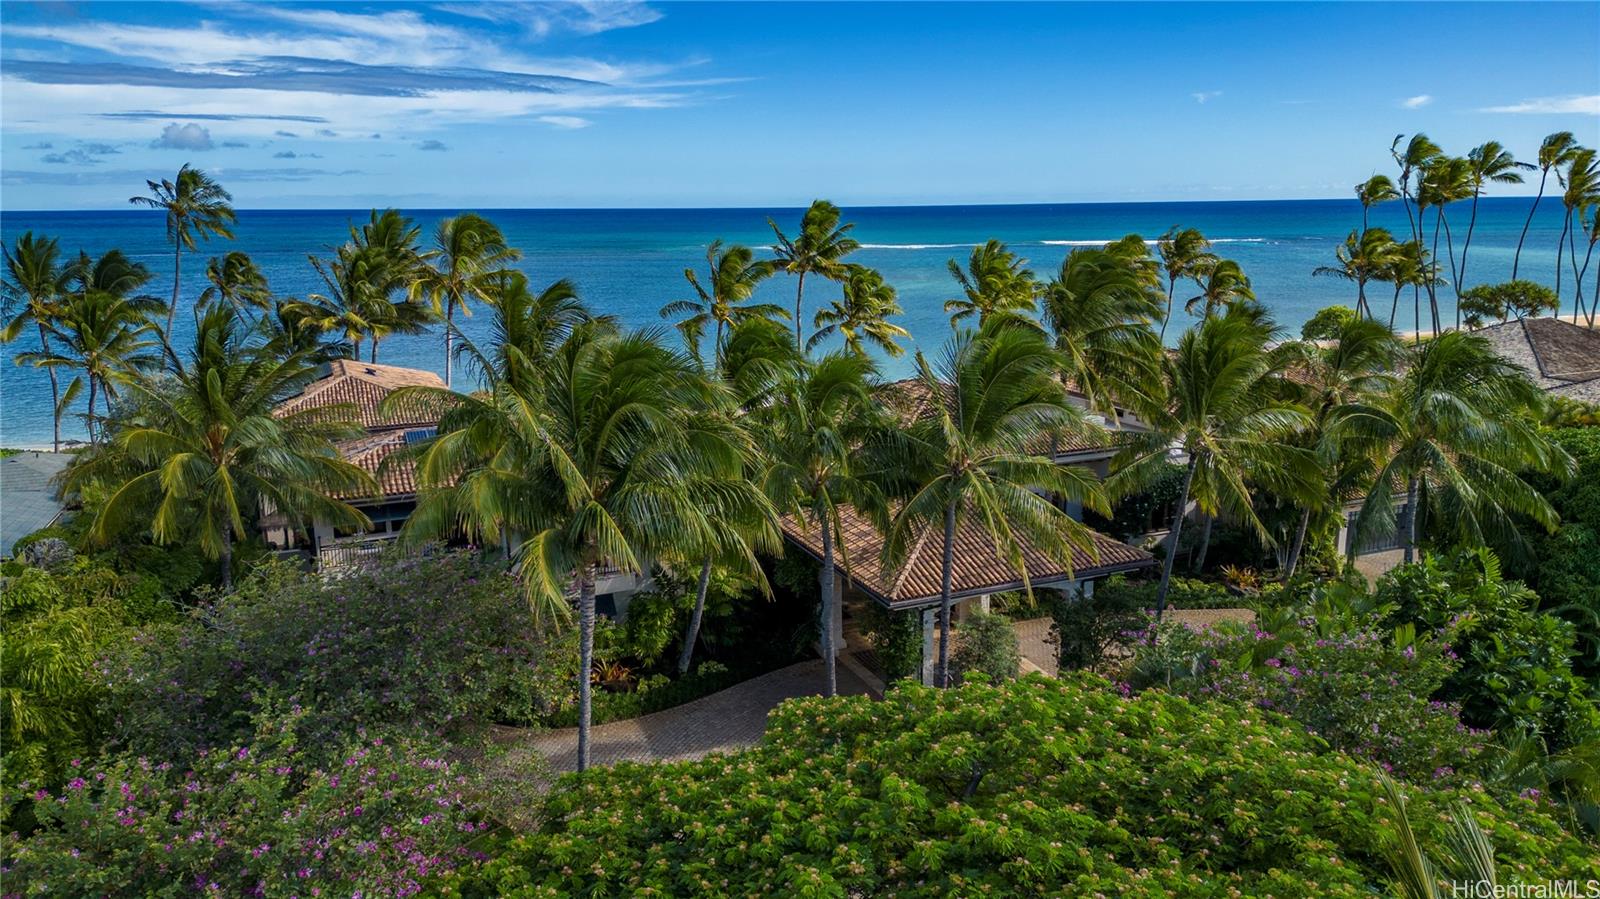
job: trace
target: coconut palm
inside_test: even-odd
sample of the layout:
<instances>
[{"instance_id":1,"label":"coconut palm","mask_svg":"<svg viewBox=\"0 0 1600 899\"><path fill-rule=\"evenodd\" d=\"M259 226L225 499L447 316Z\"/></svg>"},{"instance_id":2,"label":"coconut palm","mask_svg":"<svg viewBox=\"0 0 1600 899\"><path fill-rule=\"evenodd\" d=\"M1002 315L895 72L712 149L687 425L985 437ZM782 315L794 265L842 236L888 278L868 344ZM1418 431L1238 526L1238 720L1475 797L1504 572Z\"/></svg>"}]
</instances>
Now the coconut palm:
<instances>
[{"instance_id":1,"label":"coconut palm","mask_svg":"<svg viewBox=\"0 0 1600 899\"><path fill-rule=\"evenodd\" d=\"M1433 158L1419 173L1419 182L1416 196L1419 226L1425 234L1424 211L1431 206L1434 210L1434 229L1430 251L1434 259L1439 259L1439 239L1442 233L1446 238L1450 260L1451 282L1455 280L1453 242L1450 238L1446 210L1448 205L1471 196L1470 175L1467 161L1442 154ZM1431 276L1425 284L1429 295L1433 331L1436 335L1442 327L1439 309L1437 288L1441 280Z\"/></svg>"},{"instance_id":2,"label":"coconut palm","mask_svg":"<svg viewBox=\"0 0 1600 899\"><path fill-rule=\"evenodd\" d=\"M1411 204L1416 195L1413 183L1413 175L1420 182L1421 174L1435 159L1443 154L1442 149L1424 134L1418 133L1407 139L1405 134L1397 135L1392 143L1390 152L1399 170L1398 186L1403 204L1407 212L1413 240L1422 240L1421 209L1413 217ZM1401 148L1402 140L1406 141L1405 148Z\"/></svg>"},{"instance_id":3,"label":"coconut palm","mask_svg":"<svg viewBox=\"0 0 1600 899\"><path fill-rule=\"evenodd\" d=\"M1292 578L1302 554L1312 515L1338 514L1337 500L1362 477L1371 473L1371 454L1358 444L1338 441L1328 425L1338 418L1346 405L1386 391L1393 381L1390 374L1402 349L1390 328L1370 319L1350 319L1341 324L1333 339L1323 343L1303 341L1289 345L1287 350L1299 376L1287 382L1295 385L1298 402L1309 411L1310 423L1304 434L1306 443L1313 448L1324 476L1314 481L1315 490L1301 500L1301 516L1286 559L1283 578Z\"/></svg>"},{"instance_id":4,"label":"coconut palm","mask_svg":"<svg viewBox=\"0 0 1600 899\"><path fill-rule=\"evenodd\" d=\"M842 297L816 313L813 323L817 330L806 343L807 353L835 334L842 335L847 351L861 355L867 353L866 344L870 343L890 357L900 356L904 351L896 341L911 336L905 329L891 322L890 318L903 312L897 300L895 289L884 281L880 273L864 266L849 265L842 284Z\"/></svg>"},{"instance_id":5,"label":"coconut palm","mask_svg":"<svg viewBox=\"0 0 1600 899\"><path fill-rule=\"evenodd\" d=\"M1389 320L1390 327L1394 328L1397 315L1399 296L1405 287L1412 286L1414 294L1414 331L1420 335L1421 331L1420 304L1418 289L1427 279L1437 277L1437 265L1420 241L1411 240L1397 243L1387 265L1379 279L1392 285L1394 289Z\"/></svg>"},{"instance_id":6,"label":"coconut palm","mask_svg":"<svg viewBox=\"0 0 1600 899\"><path fill-rule=\"evenodd\" d=\"M1198 307L1203 309L1203 318L1210 319L1218 310L1228 308L1237 303L1255 300L1250 280L1236 261L1227 259L1219 259L1203 268L1196 280L1201 292L1186 301L1185 311L1192 315Z\"/></svg>"},{"instance_id":7,"label":"coconut palm","mask_svg":"<svg viewBox=\"0 0 1600 899\"><path fill-rule=\"evenodd\" d=\"M424 497L406 527L407 540L464 532L470 540L521 537L513 552L515 568L536 615L566 618L577 600L580 643L578 769L588 768L596 581L603 571L645 574L652 559L680 557L718 544L713 519L740 487L722 476L744 460L741 438L718 419L698 415L716 390L689 356L668 350L659 331L620 334L607 322L588 322L577 327L546 361L537 383L495 382L484 393L468 397L440 390L453 404L416 462ZM430 391L397 391L390 403Z\"/></svg>"},{"instance_id":8,"label":"coconut palm","mask_svg":"<svg viewBox=\"0 0 1600 899\"><path fill-rule=\"evenodd\" d=\"M1583 266L1576 276L1576 281L1581 284L1589 269L1595 247L1600 240L1600 197L1596 197L1588 204L1588 208L1580 212L1580 223L1586 239L1586 249ZM1597 279L1596 290L1592 297L1586 317L1586 321L1592 328L1595 320L1596 310L1600 308L1600 279Z\"/></svg>"},{"instance_id":9,"label":"coconut palm","mask_svg":"<svg viewBox=\"0 0 1600 899\"><path fill-rule=\"evenodd\" d=\"M408 299L425 298L431 303L434 313L444 319L444 379L447 387L452 385L455 310L460 309L464 315L470 314L469 299L486 299L486 293L496 276L510 264L521 257L521 252L509 246L498 227L482 216L471 212L444 219L436 227L433 247L417 256L418 264L408 267L413 278L407 286Z\"/></svg>"},{"instance_id":10,"label":"coconut palm","mask_svg":"<svg viewBox=\"0 0 1600 899\"><path fill-rule=\"evenodd\" d=\"M797 277L797 289L794 313L795 343L797 348L803 345L803 289L806 276L812 274L839 281L846 273L842 259L859 248L859 243L848 235L854 224L840 224L841 213L837 206L826 200L815 200L803 215L799 231L792 239L785 235L769 217L768 222L778 241L773 248L778 268Z\"/></svg>"},{"instance_id":11,"label":"coconut palm","mask_svg":"<svg viewBox=\"0 0 1600 899\"><path fill-rule=\"evenodd\" d=\"M964 296L945 301L944 310L951 314L952 326L976 317L979 326L994 314L1009 314L1033 315L1038 284L1033 272L1027 268L1027 261L1011 252L1004 243L992 239L972 251L965 271L954 259L948 260L947 268L962 290Z\"/></svg>"},{"instance_id":12,"label":"coconut palm","mask_svg":"<svg viewBox=\"0 0 1600 899\"><path fill-rule=\"evenodd\" d=\"M1538 406L1542 393L1521 368L1501 358L1484 337L1461 331L1448 331L1414 348L1403 364L1403 372L1388 392L1369 401L1348 404L1329 425L1336 438L1376 443L1382 464L1355 523L1352 548L1358 539L1399 527L1406 563L1414 560L1424 517L1441 538L1452 535L1469 544L1522 542L1516 530L1517 516L1526 516L1548 529L1556 525L1556 514L1544 497L1521 478L1526 471L1562 475L1570 472L1574 462L1522 412ZM1403 490L1404 504L1397 526L1393 514L1395 490Z\"/></svg>"},{"instance_id":13,"label":"coconut palm","mask_svg":"<svg viewBox=\"0 0 1600 899\"><path fill-rule=\"evenodd\" d=\"M1355 283L1358 289L1357 312L1367 318L1374 317L1364 291L1368 281L1381 280L1392 264L1392 256L1398 250L1391 234L1384 228L1374 228L1361 231L1352 231L1335 252L1339 266L1318 266L1312 275L1339 277Z\"/></svg>"},{"instance_id":14,"label":"coconut palm","mask_svg":"<svg viewBox=\"0 0 1600 899\"><path fill-rule=\"evenodd\" d=\"M1167 281L1166 308L1159 337L1162 342L1170 321L1174 302L1175 286L1180 279L1198 279L1200 273L1215 264L1217 257L1210 252L1211 244L1199 230L1193 228L1179 229L1175 226L1162 235L1158 243L1158 249Z\"/></svg>"},{"instance_id":15,"label":"coconut palm","mask_svg":"<svg viewBox=\"0 0 1600 899\"><path fill-rule=\"evenodd\" d=\"M1147 393L1159 367L1160 342L1153 328L1154 319L1161 314L1159 289L1151 290L1123 261L1098 248L1082 247L1070 252L1056 275L1042 290L1043 323L1054 337L1064 376L1086 399L1090 408L1116 421L1118 406Z\"/></svg>"},{"instance_id":16,"label":"coconut palm","mask_svg":"<svg viewBox=\"0 0 1600 899\"><path fill-rule=\"evenodd\" d=\"M842 545L839 506L852 505L869 515L878 515L882 507L875 486L865 478L857 450L880 429L882 413L870 390L877 373L873 361L862 354L833 351L800 365L777 385L762 421L768 464L762 479L763 488L778 511L817 531L822 549L819 610L822 651L826 674L826 695L837 695L834 623L837 561L848 558L849 547Z\"/></svg>"},{"instance_id":17,"label":"coconut palm","mask_svg":"<svg viewBox=\"0 0 1600 899\"><path fill-rule=\"evenodd\" d=\"M332 497L376 490L370 474L339 458L333 442L363 433L359 426L324 408L280 416L273 412L279 402L298 393L319 374L317 364L302 352L285 355L264 351L239 324L234 309L220 304L207 310L197 323L195 345L188 359L160 379L138 376L123 379L123 388L138 399L143 413L118 433L108 451L68 470L68 486L81 485L108 471L134 469L116 487L91 526L91 538L103 539L129 521L149 521L150 535L159 543L194 540L206 555L220 562L223 589L231 591L233 546L247 532L247 518L264 503L296 524L315 518L340 526L367 527L371 525L356 508Z\"/></svg>"},{"instance_id":18,"label":"coconut palm","mask_svg":"<svg viewBox=\"0 0 1600 899\"><path fill-rule=\"evenodd\" d=\"M1377 776L1384 799L1394 818L1391 824L1393 833L1383 846L1383 853L1394 875L1393 890L1402 899L1446 899L1455 895L1459 884L1471 884L1473 891L1483 890L1492 896L1499 893L1497 866L1492 845L1468 806L1459 803L1452 811L1442 846L1444 853L1430 853L1422 847L1410 822L1407 802L1398 784L1385 773L1379 772Z\"/></svg>"},{"instance_id":19,"label":"coconut palm","mask_svg":"<svg viewBox=\"0 0 1600 899\"><path fill-rule=\"evenodd\" d=\"M1354 189L1355 194L1363 209L1362 233L1369 229L1369 215L1371 207L1400 198L1400 194L1390 179L1385 175L1375 174L1366 181L1356 185Z\"/></svg>"},{"instance_id":20,"label":"coconut palm","mask_svg":"<svg viewBox=\"0 0 1600 899\"><path fill-rule=\"evenodd\" d=\"M708 248L706 254L709 290L702 284L692 268L685 268L684 276L696 294L696 299L674 301L662 307L659 314L664 318L683 317L676 326L693 354L699 357L701 353L701 338L708 326L713 328L713 365L719 365L728 330L737 324L754 317L788 317L788 312L776 305L750 302L759 284L774 272L775 264L770 261L756 261L750 248L740 245L725 246L717 239Z\"/></svg>"},{"instance_id":21,"label":"coconut palm","mask_svg":"<svg viewBox=\"0 0 1600 899\"><path fill-rule=\"evenodd\" d=\"M327 292L308 296L301 311L307 319L326 331L340 331L353 345L358 359L363 340L371 340L370 361L378 362L378 343L386 336L397 333L414 334L423 332L431 318L430 307L411 298L405 291L418 279L418 272L423 263L416 247L420 229L394 209L373 210L367 223L350 229L351 240L335 249L331 260L308 257Z\"/></svg>"},{"instance_id":22,"label":"coconut palm","mask_svg":"<svg viewBox=\"0 0 1600 899\"><path fill-rule=\"evenodd\" d=\"M252 322L271 306L271 294L267 280L247 253L233 250L222 257L213 257L208 263L205 274L209 285L200 295L196 307L221 302L230 306Z\"/></svg>"},{"instance_id":23,"label":"coconut palm","mask_svg":"<svg viewBox=\"0 0 1600 899\"><path fill-rule=\"evenodd\" d=\"M1207 516L1228 510L1268 542L1272 539L1254 509L1251 481L1268 487L1280 495L1303 495L1318 474L1311 451L1295 443L1295 434L1310 422L1304 408L1282 399L1283 390L1276 366L1283 361L1267 349L1277 330L1258 308L1239 305L1184 332L1174 353L1162 358L1165 392L1143 403L1139 414L1150 426L1148 431L1129 433L1126 446L1113 462L1114 473L1107 483L1114 497L1138 491L1165 473L1175 450L1187 457L1184 477L1170 531L1156 606L1157 617L1163 613L1184 520L1192 497Z\"/></svg>"},{"instance_id":24,"label":"coconut palm","mask_svg":"<svg viewBox=\"0 0 1600 899\"><path fill-rule=\"evenodd\" d=\"M58 239L37 237L30 230L16 240L12 247L3 249L7 275L3 287L4 309L0 313L7 321L0 334L0 342L12 343L30 322L36 326L40 353L50 356L49 326L68 287L71 271L61 265ZM55 367L47 367L51 388L53 419L53 451L60 451L60 424L62 403L58 376Z\"/></svg>"},{"instance_id":25,"label":"coconut palm","mask_svg":"<svg viewBox=\"0 0 1600 899\"><path fill-rule=\"evenodd\" d=\"M923 532L938 528L942 538L939 649L935 683L948 687L955 535L958 522L969 521L993 541L995 555L1016 570L1029 591L1024 549L1041 553L1071 571L1074 550L1094 556L1093 532L1058 507L1044 494L1106 514L1109 506L1096 475L1082 466L1062 466L1028 451L1028 445L1041 430L1090 429L1058 379L1059 358L1038 331L1001 320L980 329L957 332L936 367L918 352L918 376L929 398L927 414L911 425L907 438L914 487L891 522L884 548L885 569L896 567Z\"/></svg>"},{"instance_id":26,"label":"coconut palm","mask_svg":"<svg viewBox=\"0 0 1600 899\"><path fill-rule=\"evenodd\" d=\"M505 270L486 278L480 286L479 295L491 309L490 338L485 347L465 338L455 348L456 355L465 357L485 383L509 383L521 389L538 385L545 367L558 348L579 328L592 322L602 323L604 327L615 328L616 322L611 316L597 316L579 299L573 282L563 279L553 282L537 294L531 292L526 275L517 271Z\"/></svg>"},{"instance_id":27,"label":"coconut palm","mask_svg":"<svg viewBox=\"0 0 1600 899\"><path fill-rule=\"evenodd\" d=\"M201 171L186 164L181 167L174 180L146 181L150 195L132 197L128 200L133 205L162 210L165 215L167 235L174 247L172 297L167 309L166 325L162 338L167 354L172 355L171 333L180 294L182 253L197 248L197 240L208 241L212 236L233 239L231 227L237 218L231 204L232 197L219 183Z\"/></svg>"},{"instance_id":28,"label":"coconut palm","mask_svg":"<svg viewBox=\"0 0 1600 899\"><path fill-rule=\"evenodd\" d=\"M1571 154L1577 146L1576 139L1572 132L1562 131L1547 136L1541 143L1538 154L1538 169L1540 173L1539 187L1520 235L1514 258L1511 280L1517 280L1521 253L1528 231L1544 192L1549 172L1567 163Z\"/></svg>"},{"instance_id":29,"label":"coconut palm","mask_svg":"<svg viewBox=\"0 0 1600 899\"><path fill-rule=\"evenodd\" d=\"M87 391L87 411L84 420L93 446L99 443L97 400L103 395L109 402L116 397L116 384L127 374L155 366L160 359L147 351L158 344L146 338L157 329L145 319L150 307L139 301L92 289L71 295L57 308L48 328L55 343L50 352L30 352L17 355L17 363L82 372L68 386L61 401L64 408L86 387Z\"/></svg>"},{"instance_id":30,"label":"coconut palm","mask_svg":"<svg viewBox=\"0 0 1600 899\"><path fill-rule=\"evenodd\" d=\"M1577 267L1576 254L1577 235L1573 228L1574 214L1581 220L1586 210L1592 205L1600 202L1600 163L1594 150L1576 146L1568 156L1566 172L1558 172L1558 181L1563 188L1562 199L1565 212L1563 228L1558 246L1555 290L1559 300L1562 283L1562 249L1566 247L1575 283L1574 324L1583 307L1581 275Z\"/></svg>"},{"instance_id":31,"label":"coconut palm","mask_svg":"<svg viewBox=\"0 0 1600 899\"><path fill-rule=\"evenodd\" d=\"M1507 184L1523 184L1522 172L1535 169L1535 165L1517 161L1512 154L1496 141L1489 141L1469 151L1468 162L1472 192L1472 210L1464 242L1460 266L1456 274L1459 299L1461 287L1465 287L1468 255L1476 221L1478 202L1486 185L1490 183Z\"/></svg>"}]
</instances>

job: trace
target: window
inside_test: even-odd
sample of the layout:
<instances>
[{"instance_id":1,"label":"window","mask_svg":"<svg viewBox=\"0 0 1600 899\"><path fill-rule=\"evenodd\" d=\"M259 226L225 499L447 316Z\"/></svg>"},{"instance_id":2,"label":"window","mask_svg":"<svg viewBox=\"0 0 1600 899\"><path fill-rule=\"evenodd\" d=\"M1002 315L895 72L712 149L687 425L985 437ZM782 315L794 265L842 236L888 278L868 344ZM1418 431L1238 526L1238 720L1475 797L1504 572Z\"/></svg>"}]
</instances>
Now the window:
<instances>
[{"instance_id":1,"label":"window","mask_svg":"<svg viewBox=\"0 0 1600 899\"><path fill-rule=\"evenodd\" d=\"M1362 539L1355 543L1355 555L1366 555L1389 551L1400 548L1404 541L1399 524L1405 520L1406 503L1394 508L1393 516L1389 523L1391 527L1380 531L1380 525L1375 523L1371 531ZM1357 539L1356 526L1360 512L1350 512L1347 518L1347 541Z\"/></svg>"},{"instance_id":2,"label":"window","mask_svg":"<svg viewBox=\"0 0 1600 899\"><path fill-rule=\"evenodd\" d=\"M438 429L434 427L411 429L404 432L403 437L406 444L410 445L434 438Z\"/></svg>"}]
</instances>

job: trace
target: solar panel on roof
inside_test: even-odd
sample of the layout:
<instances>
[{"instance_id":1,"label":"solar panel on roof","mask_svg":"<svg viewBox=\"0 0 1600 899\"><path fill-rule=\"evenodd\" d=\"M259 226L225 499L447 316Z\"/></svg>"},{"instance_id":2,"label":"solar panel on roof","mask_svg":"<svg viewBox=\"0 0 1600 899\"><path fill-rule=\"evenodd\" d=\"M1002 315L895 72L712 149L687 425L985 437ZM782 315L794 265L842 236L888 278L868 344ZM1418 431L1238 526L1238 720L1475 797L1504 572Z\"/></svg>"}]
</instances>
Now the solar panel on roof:
<instances>
[{"instance_id":1,"label":"solar panel on roof","mask_svg":"<svg viewBox=\"0 0 1600 899\"><path fill-rule=\"evenodd\" d=\"M436 428L428 428L412 429L404 432L404 439L406 444L410 445L430 439L436 436Z\"/></svg>"}]
</instances>

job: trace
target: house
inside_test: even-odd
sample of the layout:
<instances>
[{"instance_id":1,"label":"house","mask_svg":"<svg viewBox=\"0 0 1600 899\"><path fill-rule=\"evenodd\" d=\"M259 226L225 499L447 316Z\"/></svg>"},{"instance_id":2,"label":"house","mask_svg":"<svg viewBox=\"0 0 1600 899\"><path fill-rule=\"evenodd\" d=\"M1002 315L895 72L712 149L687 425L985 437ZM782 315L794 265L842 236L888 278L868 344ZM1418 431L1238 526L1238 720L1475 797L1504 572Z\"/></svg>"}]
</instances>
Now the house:
<instances>
[{"instance_id":1,"label":"house","mask_svg":"<svg viewBox=\"0 0 1600 899\"><path fill-rule=\"evenodd\" d=\"M66 469L73 456L66 453L23 451L0 459L0 558L10 558L16 541L29 534L55 524L64 510L64 505L53 479Z\"/></svg>"},{"instance_id":2,"label":"house","mask_svg":"<svg viewBox=\"0 0 1600 899\"><path fill-rule=\"evenodd\" d=\"M1600 406L1600 331L1554 317L1518 319L1486 326L1471 333L1487 340L1498 355L1523 369L1536 384L1549 395ZM1353 556L1358 569L1374 578L1400 562L1402 538L1397 528L1369 535L1351 547L1356 518L1365 500L1365 495L1356 494L1346 498L1343 510L1344 517L1336 539L1337 552ZM1395 522L1404 521L1405 508L1403 497L1395 507Z\"/></svg>"},{"instance_id":3,"label":"house","mask_svg":"<svg viewBox=\"0 0 1600 899\"><path fill-rule=\"evenodd\" d=\"M418 486L414 463L398 451L433 437L448 400L420 397L384 408L384 401L404 387L445 388L442 378L430 371L343 359L327 363L319 377L275 409L276 416L307 414L334 407L360 424L365 434L337 444L339 456L374 476L379 493L336 493L333 497L350 503L367 515L372 527L361 531L337 527L324 520L313 521L307 532L297 532L283 516L267 509L260 520L264 538L277 550L307 552L321 571L335 572L372 563L396 539L418 503ZM601 573L596 585L597 607L605 614L620 615L630 595L650 585L649 578L613 570Z\"/></svg>"},{"instance_id":4,"label":"house","mask_svg":"<svg viewBox=\"0 0 1600 899\"><path fill-rule=\"evenodd\" d=\"M923 633L922 673L924 682L932 682L935 652L934 635L942 591L943 533L929 526L916 534L903 562L891 571L882 567L883 535L853 507L840 506L840 533L835 536L837 573L831 626L835 653L847 652L856 636L845 618L860 610L860 603L871 602L893 613L918 614ZM1021 538L1026 583L1016 568L999 557L994 541L970 516L959 519L953 543L952 595L956 622L976 611L988 611L991 596L1029 588L1091 594L1098 579L1155 566L1151 553L1091 530L1091 549L1074 549L1069 560L1058 560ZM1115 430L1077 434L1040 434L1026 449L1062 464L1085 465L1104 478L1118 449ZM929 386L916 378L888 383L878 389L878 399L905 425L929 413ZM781 522L785 540L816 560L822 557L820 535L807 522L791 517ZM1083 521L1083 510L1074 502L1061 506L1074 520ZM1119 427L1142 427L1132 416L1119 412Z\"/></svg>"}]
</instances>

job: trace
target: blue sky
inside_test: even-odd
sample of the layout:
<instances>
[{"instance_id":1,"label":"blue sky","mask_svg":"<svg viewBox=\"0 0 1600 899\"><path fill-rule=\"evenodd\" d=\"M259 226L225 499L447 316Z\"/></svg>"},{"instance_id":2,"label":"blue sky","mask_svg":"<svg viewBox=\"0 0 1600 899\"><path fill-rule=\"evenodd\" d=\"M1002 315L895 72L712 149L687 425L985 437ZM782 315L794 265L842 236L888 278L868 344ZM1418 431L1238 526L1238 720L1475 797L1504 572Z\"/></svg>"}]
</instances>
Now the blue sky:
<instances>
[{"instance_id":1,"label":"blue sky","mask_svg":"<svg viewBox=\"0 0 1600 899\"><path fill-rule=\"evenodd\" d=\"M1600 4L1068 4L506 3L346 4L8 3L0 27L0 209L116 208L143 183L189 162L218 175L242 207L494 207L798 205L823 195L845 204L1122 201L1346 196L1352 183L1389 166L1387 148L1395 133L1424 131L1453 153L1494 138L1528 159L1545 133L1570 129L1587 145L1600 144Z\"/></svg>"}]
</instances>

